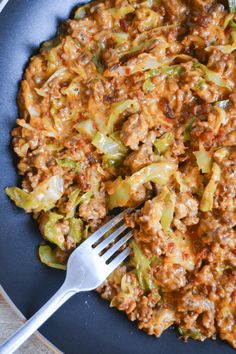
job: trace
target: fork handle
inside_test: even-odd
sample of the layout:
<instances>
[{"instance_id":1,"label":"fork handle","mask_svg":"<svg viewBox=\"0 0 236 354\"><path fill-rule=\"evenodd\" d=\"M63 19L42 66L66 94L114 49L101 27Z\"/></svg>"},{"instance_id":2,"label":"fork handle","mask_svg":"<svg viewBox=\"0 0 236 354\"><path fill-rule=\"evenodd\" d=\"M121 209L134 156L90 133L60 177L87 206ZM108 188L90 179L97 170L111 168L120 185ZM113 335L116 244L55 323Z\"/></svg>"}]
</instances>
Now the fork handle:
<instances>
[{"instance_id":1,"label":"fork handle","mask_svg":"<svg viewBox=\"0 0 236 354\"><path fill-rule=\"evenodd\" d=\"M51 315L71 297L78 291L72 289L68 289L68 287L64 283L61 287L49 301L40 309L23 325L11 336L0 346L0 354L11 354L16 350L36 331Z\"/></svg>"}]
</instances>

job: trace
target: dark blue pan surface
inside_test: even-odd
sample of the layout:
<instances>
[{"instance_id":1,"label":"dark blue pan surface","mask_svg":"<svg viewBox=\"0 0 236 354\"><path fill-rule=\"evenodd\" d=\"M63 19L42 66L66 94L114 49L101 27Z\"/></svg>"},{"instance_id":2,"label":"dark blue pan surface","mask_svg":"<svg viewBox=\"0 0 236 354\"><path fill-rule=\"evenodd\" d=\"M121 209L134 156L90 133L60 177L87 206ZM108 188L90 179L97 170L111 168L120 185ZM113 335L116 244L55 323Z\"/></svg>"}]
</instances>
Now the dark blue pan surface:
<instances>
[{"instance_id":1,"label":"dark blue pan surface","mask_svg":"<svg viewBox=\"0 0 236 354\"><path fill-rule=\"evenodd\" d=\"M16 160L10 148L10 137L9 132L13 128L17 115L16 95L23 71L29 57L36 52L41 42L55 35L58 24L69 17L73 9L80 1L76 0L11 0L0 16L0 282L18 308L22 311L25 316L29 317L49 299L59 287L65 277L63 272L47 268L40 263L36 256L37 247L41 239L37 226L31 217L13 205L4 194L3 188L20 183L15 168ZM66 304L41 328L41 332L59 348L67 354L200 354L231 354L236 352L222 341L207 341L203 343L191 341L186 344L178 338L178 334L173 330L169 330L159 339L155 339L138 330L134 323L129 322L123 314L114 309L110 309L107 303L94 292L77 295Z\"/></svg>"}]
</instances>

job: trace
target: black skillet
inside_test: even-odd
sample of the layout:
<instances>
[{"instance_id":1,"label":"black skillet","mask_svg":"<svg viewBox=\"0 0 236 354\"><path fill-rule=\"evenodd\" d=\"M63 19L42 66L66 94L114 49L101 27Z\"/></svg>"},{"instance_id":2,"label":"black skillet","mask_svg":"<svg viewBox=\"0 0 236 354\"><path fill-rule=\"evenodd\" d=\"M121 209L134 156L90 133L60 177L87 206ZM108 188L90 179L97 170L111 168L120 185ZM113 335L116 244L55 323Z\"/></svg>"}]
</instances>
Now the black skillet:
<instances>
[{"instance_id":1,"label":"black skillet","mask_svg":"<svg viewBox=\"0 0 236 354\"><path fill-rule=\"evenodd\" d=\"M5 195L3 190L6 186L10 186L20 183L15 170L16 160L10 147L10 131L14 126L17 115L16 97L19 84L25 67L30 56L36 52L41 42L55 35L58 24L70 16L73 9L81 1L75 0L11 0L0 15L0 177L0 282L15 304L23 313L28 318L48 300L59 287L64 278L64 272L47 268L39 262L36 256L36 250L41 238L36 224L31 217L13 205ZM109 307L107 302L101 299L95 292L77 295L66 304L41 328L41 332L61 350L68 354L164 354L170 353L177 354L211 354L231 354L235 351L225 343L219 340L215 341L208 340L203 343L191 340L186 344L178 338L177 331L169 330L159 339L152 337L137 329L135 323L129 322L123 314Z\"/></svg>"}]
</instances>

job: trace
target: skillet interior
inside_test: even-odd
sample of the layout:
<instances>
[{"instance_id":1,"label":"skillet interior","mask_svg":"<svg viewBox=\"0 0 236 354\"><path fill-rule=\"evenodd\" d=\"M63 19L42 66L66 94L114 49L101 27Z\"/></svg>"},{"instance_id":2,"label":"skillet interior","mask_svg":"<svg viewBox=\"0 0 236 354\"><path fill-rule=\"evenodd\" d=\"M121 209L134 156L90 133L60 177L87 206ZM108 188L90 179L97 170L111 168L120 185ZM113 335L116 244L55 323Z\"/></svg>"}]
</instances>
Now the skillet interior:
<instances>
[{"instance_id":1,"label":"skillet interior","mask_svg":"<svg viewBox=\"0 0 236 354\"><path fill-rule=\"evenodd\" d=\"M0 282L18 308L23 312L26 317L30 316L58 289L64 278L63 272L47 268L36 259L36 248L41 238L36 224L32 221L31 217L13 205L4 194L3 190L6 186L15 185L18 179L15 168L16 160L9 146L10 138L9 133L14 125L17 115L16 96L19 82L28 59L37 49L40 43L54 35L59 22L67 18L72 8L80 2L75 0L11 0L0 16L0 117L1 121L0 140L0 239ZM164 354L173 352L177 354L189 353L194 354L199 352L203 354L212 353L216 354L220 353L229 354L235 351L222 341L207 341L203 343L190 341L187 345L177 339L179 335L172 331L168 331L158 340L138 330L135 325L126 320L124 315L113 309L109 309L107 303L99 298L95 293L77 295L62 308L42 327L41 332L64 352L71 354L75 353L90 354L102 353L107 354L126 354L130 353L143 354Z\"/></svg>"}]
</instances>

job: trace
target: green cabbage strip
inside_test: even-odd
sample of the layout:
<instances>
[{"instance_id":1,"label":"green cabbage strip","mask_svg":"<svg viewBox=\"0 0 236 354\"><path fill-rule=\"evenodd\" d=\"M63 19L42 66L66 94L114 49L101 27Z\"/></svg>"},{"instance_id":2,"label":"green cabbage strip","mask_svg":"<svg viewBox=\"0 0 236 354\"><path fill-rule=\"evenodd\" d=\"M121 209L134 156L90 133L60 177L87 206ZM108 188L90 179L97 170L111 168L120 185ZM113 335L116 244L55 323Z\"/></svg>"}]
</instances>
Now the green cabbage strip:
<instances>
[{"instance_id":1,"label":"green cabbage strip","mask_svg":"<svg viewBox=\"0 0 236 354\"><path fill-rule=\"evenodd\" d=\"M152 199L153 203L156 210L160 210L164 207L162 214L160 217L160 221L163 231L168 235L171 230L170 227L173 219L176 199L175 194L176 193L171 193L171 191L165 186L160 194L154 198ZM158 222L159 220L155 220Z\"/></svg>"},{"instance_id":2,"label":"green cabbage strip","mask_svg":"<svg viewBox=\"0 0 236 354\"><path fill-rule=\"evenodd\" d=\"M83 221L79 218L71 218L69 222L70 227L69 231L69 235L78 245L81 241L83 236L84 229L83 225Z\"/></svg>"},{"instance_id":3,"label":"green cabbage strip","mask_svg":"<svg viewBox=\"0 0 236 354\"><path fill-rule=\"evenodd\" d=\"M5 189L6 194L11 198L18 207L23 208L27 212L38 212L43 210L47 211L55 207L56 202L60 199L64 191L64 187L63 178L59 175L55 175L42 182L30 193L28 193L19 188L15 187L9 187Z\"/></svg>"},{"instance_id":4,"label":"green cabbage strip","mask_svg":"<svg viewBox=\"0 0 236 354\"><path fill-rule=\"evenodd\" d=\"M199 340L203 337L199 330L195 329L197 330L192 330L186 329L182 327L178 327L179 332L183 337L187 338L191 338L195 340Z\"/></svg>"},{"instance_id":5,"label":"green cabbage strip","mask_svg":"<svg viewBox=\"0 0 236 354\"><path fill-rule=\"evenodd\" d=\"M124 113L128 109L130 113L134 113L138 112L140 108L139 104L137 100L129 99L127 100L121 101L117 103L113 103L111 107L111 113L108 119L107 126L106 124L105 134L111 134L114 130L115 125L117 124L120 118L120 115Z\"/></svg>"},{"instance_id":6,"label":"green cabbage strip","mask_svg":"<svg viewBox=\"0 0 236 354\"><path fill-rule=\"evenodd\" d=\"M188 188L185 183L184 184L183 178L180 172L178 170L175 174L175 176L176 180L179 185L180 192L183 193L181 192L185 192L189 189Z\"/></svg>"},{"instance_id":7,"label":"green cabbage strip","mask_svg":"<svg viewBox=\"0 0 236 354\"><path fill-rule=\"evenodd\" d=\"M217 188L217 185L220 180L221 174L221 170L218 164L214 163L213 162L212 170L212 174L211 178L204 191L203 194L200 205L200 210L204 212L211 211L213 207L214 199L214 195Z\"/></svg>"},{"instance_id":8,"label":"green cabbage strip","mask_svg":"<svg viewBox=\"0 0 236 354\"><path fill-rule=\"evenodd\" d=\"M76 10L74 15L74 19L79 20L85 17L88 9L91 7L90 4L86 4L86 5L80 7Z\"/></svg>"},{"instance_id":9,"label":"green cabbage strip","mask_svg":"<svg viewBox=\"0 0 236 354\"><path fill-rule=\"evenodd\" d=\"M59 247L60 249L65 250L64 244L65 242L64 234L60 228L57 224L59 220L63 219L63 216L58 214L54 212L48 212L47 216L48 220L47 221L44 225L43 228L43 232L45 239L52 243L53 243Z\"/></svg>"},{"instance_id":10,"label":"green cabbage strip","mask_svg":"<svg viewBox=\"0 0 236 354\"><path fill-rule=\"evenodd\" d=\"M218 107L222 109L223 109L227 108L230 102L229 100L223 100L219 101L216 101L214 104L214 106Z\"/></svg>"},{"instance_id":11,"label":"green cabbage strip","mask_svg":"<svg viewBox=\"0 0 236 354\"><path fill-rule=\"evenodd\" d=\"M193 153L196 158L199 169L203 173L208 173L211 171L212 167L212 159L210 155L207 151L201 150L203 151L197 151L193 152Z\"/></svg>"},{"instance_id":12,"label":"green cabbage strip","mask_svg":"<svg viewBox=\"0 0 236 354\"><path fill-rule=\"evenodd\" d=\"M116 207L122 207L126 206L131 197L133 193L137 191L139 187L146 183L151 181L160 185L166 185L168 182L170 177L176 170L176 165L173 163L165 161L165 162L154 163L140 170L129 177L127 177L123 180L120 178L113 182L114 187L113 191L110 195L108 200L109 208L112 209Z\"/></svg>"},{"instance_id":13,"label":"green cabbage strip","mask_svg":"<svg viewBox=\"0 0 236 354\"><path fill-rule=\"evenodd\" d=\"M136 11L137 20L139 17L139 15L142 19L146 19L142 22L142 27L144 27L144 30L147 31L158 26L159 18L158 14L154 11L149 8L141 8Z\"/></svg>"},{"instance_id":14,"label":"green cabbage strip","mask_svg":"<svg viewBox=\"0 0 236 354\"><path fill-rule=\"evenodd\" d=\"M236 11L236 0L228 0L229 8L231 13L235 13Z\"/></svg>"},{"instance_id":15,"label":"green cabbage strip","mask_svg":"<svg viewBox=\"0 0 236 354\"><path fill-rule=\"evenodd\" d=\"M197 68L201 70L204 74L206 81L211 82L220 87L226 88L231 91L232 91L232 89L227 81L227 80L222 79L222 77L217 73L207 68L208 67L204 65L196 61L195 61L193 65L193 68Z\"/></svg>"},{"instance_id":16,"label":"green cabbage strip","mask_svg":"<svg viewBox=\"0 0 236 354\"><path fill-rule=\"evenodd\" d=\"M56 159L57 164L61 167L64 168L68 168L74 170L76 171L74 172L79 172L81 170L81 166L80 162L78 162L68 159Z\"/></svg>"},{"instance_id":17,"label":"green cabbage strip","mask_svg":"<svg viewBox=\"0 0 236 354\"><path fill-rule=\"evenodd\" d=\"M221 45L215 46L211 46L204 49L208 52L212 50L213 49L217 49L221 51L221 52L225 54L229 54L236 50L236 33L234 30L231 34L232 42L232 44Z\"/></svg>"},{"instance_id":18,"label":"green cabbage strip","mask_svg":"<svg viewBox=\"0 0 236 354\"><path fill-rule=\"evenodd\" d=\"M121 301L119 300L126 301L133 300L133 299L135 288L131 281L130 281L128 273L127 273L125 274L124 274L121 280L121 291L115 296L113 298L110 304L111 307L117 306L117 304Z\"/></svg>"},{"instance_id":19,"label":"green cabbage strip","mask_svg":"<svg viewBox=\"0 0 236 354\"><path fill-rule=\"evenodd\" d=\"M105 163L107 162L111 164L119 163L125 157L127 153L127 149L122 143L120 140L109 137L104 134L97 132L92 142L92 143L100 152L104 154L103 159Z\"/></svg>"},{"instance_id":20,"label":"green cabbage strip","mask_svg":"<svg viewBox=\"0 0 236 354\"><path fill-rule=\"evenodd\" d=\"M132 47L128 50L120 53L120 57L126 56L129 55L140 52L141 51L145 51L153 45L156 41L156 39L150 39L152 40L147 40L140 44Z\"/></svg>"},{"instance_id":21,"label":"green cabbage strip","mask_svg":"<svg viewBox=\"0 0 236 354\"><path fill-rule=\"evenodd\" d=\"M66 209L67 211L66 215L66 219L70 219L70 218L74 217L76 210L77 205L78 207L78 198L81 192L79 188L73 190L69 195L68 201L66 205Z\"/></svg>"},{"instance_id":22,"label":"green cabbage strip","mask_svg":"<svg viewBox=\"0 0 236 354\"><path fill-rule=\"evenodd\" d=\"M103 74L105 69L105 66L104 65L99 58L99 56L97 55L92 55L92 61L94 64L98 73Z\"/></svg>"},{"instance_id":23,"label":"green cabbage strip","mask_svg":"<svg viewBox=\"0 0 236 354\"><path fill-rule=\"evenodd\" d=\"M196 117L193 117L191 118L186 122L184 132L184 141L186 142L191 140L191 135L190 135L192 128L193 124L196 120Z\"/></svg>"},{"instance_id":24,"label":"green cabbage strip","mask_svg":"<svg viewBox=\"0 0 236 354\"><path fill-rule=\"evenodd\" d=\"M52 249L49 245L41 245L39 248L39 257L41 262L50 267L63 270L66 270L66 265L60 264L56 258Z\"/></svg>"},{"instance_id":25,"label":"green cabbage strip","mask_svg":"<svg viewBox=\"0 0 236 354\"><path fill-rule=\"evenodd\" d=\"M120 155L122 152L120 150L120 144L119 144L110 137L109 137L102 133L98 132L97 132L92 142L93 145L101 152L105 154L112 155L120 157Z\"/></svg>"},{"instance_id":26,"label":"green cabbage strip","mask_svg":"<svg viewBox=\"0 0 236 354\"><path fill-rule=\"evenodd\" d=\"M156 288L151 272L150 262L147 257L143 254L141 250L137 244L135 240L131 240L130 244L132 248L133 252L133 260L136 270L136 272L140 286L143 290L148 291L149 291Z\"/></svg>"},{"instance_id":27,"label":"green cabbage strip","mask_svg":"<svg viewBox=\"0 0 236 354\"><path fill-rule=\"evenodd\" d=\"M87 201L92 197L94 193L93 191L89 191L85 193L82 195L80 195L80 189L76 189L70 193L68 202L67 203L66 207L67 211L66 215L66 219L69 219L75 216L76 209L78 206L86 201Z\"/></svg>"},{"instance_id":28,"label":"green cabbage strip","mask_svg":"<svg viewBox=\"0 0 236 354\"><path fill-rule=\"evenodd\" d=\"M48 87L49 83L53 81L54 79L63 78L63 81L66 77L66 74L69 74L67 67L61 66L50 76L40 89L35 88L36 93L40 96L45 97L47 97L48 93Z\"/></svg>"},{"instance_id":29,"label":"green cabbage strip","mask_svg":"<svg viewBox=\"0 0 236 354\"><path fill-rule=\"evenodd\" d=\"M208 52L212 50L213 49L217 49L221 51L221 52L225 54L229 54L236 50L236 43L234 43L231 45L229 44L225 45L211 46L204 49Z\"/></svg>"},{"instance_id":30,"label":"green cabbage strip","mask_svg":"<svg viewBox=\"0 0 236 354\"><path fill-rule=\"evenodd\" d=\"M161 136L162 137L156 139L154 142L154 147L156 148L156 152L159 154L163 154L168 151L171 145L173 145L174 141L174 137L173 133L169 132L165 133Z\"/></svg>"},{"instance_id":31,"label":"green cabbage strip","mask_svg":"<svg viewBox=\"0 0 236 354\"><path fill-rule=\"evenodd\" d=\"M234 15L235 14L231 13L227 15L224 22L223 27L225 30L229 24L230 25L231 25L231 21L233 21Z\"/></svg>"},{"instance_id":32,"label":"green cabbage strip","mask_svg":"<svg viewBox=\"0 0 236 354\"><path fill-rule=\"evenodd\" d=\"M221 126L221 125L225 125L227 121L227 118L225 110L219 107L220 106L215 106L214 109L216 111L217 115L215 121L214 132L216 136L218 132Z\"/></svg>"},{"instance_id":33,"label":"green cabbage strip","mask_svg":"<svg viewBox=\"0 0 236 354\"><path fill-rule=\"evenodd\" d=\"M107 10L112 16L114 18L117 20L119 20L125 17L126 15L135 11L134 7L130 6L132 5L128 5L126 6L118 8L120 9L114 8L112 8Z\"/></svg>"},{"instance_id":34,"label":"green cabbage strip","mask_svg":"<svg viewBox=\"0 0 236 354\"><path fill-rule=\"evenodd\" d=\"M78 123L75 125L75 129L83 136L84 135L91 140L92 140L95 135L97 131L92 120L88 119L89 120L82 121Z\"/></svg>"},{"instance_id":35,"label":"green cabbage strip","mask_svg":"<svg viewBox=\"0 0 236 354\"><path fill-rule=\"evenodd\" d=\"M143 86L142 86L144 91L147 92L149 92L155 89L156 87L156 85L150 80L152 79L148 79L144 81Z\"/></svg>"},{"instance_id":36,"label":"green cabbage strip","mask_svg":"<svg viewBox=\"0 0 236 354\"><path fill-rule=\"evenodd\" d=\"M149 54L145 53L141 53L137 58L130 60L130 62L125 66L120 66L116 68L110 70L106 70L104 75L107 77L128 76L130 76L134 74L139 72L143 72L152 69L156 69L162 67L163 65L167 65L172 62L175 57L171 57L166 59L158 60L153 56Z\"/></svg>"},{"instance_id":37,"label":"green cabbage strip","mask_svg":"<svg viewBox=\"0 0 236 354\"><path fill-rule=\"evenodd\" d=\"M171 224L173 220L174 213L175 207L176 198L174 193L171 193L168 188L164 189L161 197L164 201L165 202L165 206L161 219L161 224L164 232L167 234L169 233Z\"/></svg>"},{"instance_id":38,"label":"green cabbage strip","mask_svg":"<svg viewBox=\"0 0 236 354\"><path fill-rule=\"evenodd\" d=\"M167 76L172 75L180 75L184 70L184 68L180 65L165 65L163 67L151 70L145 73L145 78L147 79L152 78L161 74L163 74Z\"/></svg>"},{"instance_id":39,"label":"green cabbage strip","mask_svg":"<svg viewBox=\"0 0 236 354\"><path fill-rule=\"evenodd\" d=\"M129 34L128 34L124 32L115 32L111 34L111 36L115 42L117 47L118 46L119 46L124 43L127 43L129 39Z\"/></svg>"}]
</instances>

